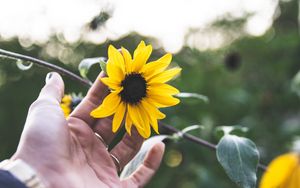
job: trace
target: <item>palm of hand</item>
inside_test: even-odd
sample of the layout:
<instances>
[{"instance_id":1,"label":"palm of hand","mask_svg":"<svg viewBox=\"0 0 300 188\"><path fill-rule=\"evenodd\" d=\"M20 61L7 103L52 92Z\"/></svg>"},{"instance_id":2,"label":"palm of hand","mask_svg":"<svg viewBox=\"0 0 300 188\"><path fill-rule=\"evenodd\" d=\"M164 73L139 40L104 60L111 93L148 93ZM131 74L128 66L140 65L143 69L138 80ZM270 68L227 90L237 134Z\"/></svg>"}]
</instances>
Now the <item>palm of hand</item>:
<instances>
[{"instance_id":1,"label":"palm of hand","mask_svg":"<svg viewBox=\"0 0 300 188\"><path fill-rule=\"evenodd\" d=\"M18 149L13 159L20 158L36 169L48 187L67 187L82 188L86 187L90 188L97 187L141 187L150 179L159 165L163 151L163 146L159 145L148 154L148 162L143 165L128 179L121 181L118 175L117 168L109 153L111 153L119 159L120 163L120 167L124 167L135 155L138 151L142 143L143 139L133 130L133 136L125 135L121 142L114 147L111 151L108 151L104 143L97 138L94 133L97 132L104 140L108 144L113 140L114 136L111 130L111 120L108 118L95 120L90 117L89 112L95 108L105 95L105 92L101 92L107 89L100 83L96 83L88 93L86 98L82 102L66 120L60 108L59 104L63 91L63 83L60 77L55 73L42 90L38 99L31 105Z\"/></svg>"}]
</instances>

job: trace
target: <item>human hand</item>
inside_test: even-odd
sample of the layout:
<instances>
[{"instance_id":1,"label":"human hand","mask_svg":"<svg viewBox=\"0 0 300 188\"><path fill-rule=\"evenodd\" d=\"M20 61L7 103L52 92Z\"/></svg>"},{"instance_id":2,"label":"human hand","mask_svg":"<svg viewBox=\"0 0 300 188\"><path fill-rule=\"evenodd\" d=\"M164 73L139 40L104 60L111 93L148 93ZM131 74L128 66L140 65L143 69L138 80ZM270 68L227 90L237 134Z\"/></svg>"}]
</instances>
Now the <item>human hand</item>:
<instances>
[{"instance_id":1,"label":"human hand","mask_svg":"<svg viewBox=\"0 0 300 188\"><path fill-rule=\"evenodd\" d=\"M49 73L47 76L46 84L40 93L39 97L30 107L25 125L18 148L11 160L21 159L35 169L40 177L47 187L60 188L71 188L118 187L143 187L151 178L159 167L164 151L164 143L157 143L149 152L142 165L128 178L124 180L120 180L117 169L122 168L134 157L142 145L143 138L139 136L136 130L132 129L132 135L125 134L121 141L110 151L107 150L106 145L111 143L115 135L111 129L112 120L110 118L98 119L94 119L90 116L90 112L98 106L108 92L107 87L98 80L104 74L100 74L87 95L73 112L66 120L60 107L60 102L64 92L64 84L62 78L56 73ZM97 133L104 139L105 144L94 134ZM119 163L112 158L111 154L117 158Z\"/></svg>"}]
</instances>

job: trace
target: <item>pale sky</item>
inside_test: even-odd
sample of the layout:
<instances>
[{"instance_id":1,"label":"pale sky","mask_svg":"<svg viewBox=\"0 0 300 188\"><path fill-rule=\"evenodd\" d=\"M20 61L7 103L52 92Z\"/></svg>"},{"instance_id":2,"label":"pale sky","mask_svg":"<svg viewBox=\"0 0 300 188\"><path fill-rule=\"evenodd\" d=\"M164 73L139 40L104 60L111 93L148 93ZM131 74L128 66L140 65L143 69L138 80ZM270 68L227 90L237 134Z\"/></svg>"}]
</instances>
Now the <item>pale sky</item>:
<instances>
[{"instance_id":1,"label":"pale sky","mask_svg":"<svg viewBox=\"0 0 300 188\"><path fill-rule=\"evenodd\" d=\"M213 33L208 30L210 24L225 15L229 15L233 18L239 18L248 13L254 14L247 22L246 26L242 29L250 35L258 36L264 34L267 29L272 25L273 17L279 0L8 0L6 1L2 0L0 8L0 36L5 39L17 36L39 42L46 42L51 34L60 33L70 42L74 42L80 38L96 43L101 43L108 39L115 40L131 32L137 32L142 35L156 38L165 49L166 51L173 52L179 51L183 45L192 45L203 50L211 48L216 48L222 45L226 41L221 33ZM93 32L88 32L83 29L87 22L91 21L93 17L99 14L100 10L112 10L112 17L107 22L104 28ZM189 29L194 29L200 32L195 39L193 38L186 44L184 40Z\"/></svg>"}]
</instances>

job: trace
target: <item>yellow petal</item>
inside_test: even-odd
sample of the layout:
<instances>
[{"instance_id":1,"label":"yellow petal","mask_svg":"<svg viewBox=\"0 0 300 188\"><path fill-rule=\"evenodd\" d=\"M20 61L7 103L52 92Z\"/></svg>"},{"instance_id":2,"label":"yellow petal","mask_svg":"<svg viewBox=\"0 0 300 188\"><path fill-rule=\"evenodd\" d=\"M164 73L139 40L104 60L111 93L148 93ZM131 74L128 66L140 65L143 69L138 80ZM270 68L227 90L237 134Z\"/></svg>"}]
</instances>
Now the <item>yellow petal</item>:
<instances>
[{"instance_id":1,"label":"yellow petal","mask_svg":"<svg viewBox=\"0 0 300 188\"><path fill-rule=\"evenodd\" d=\"M130 73L132 69L131 67L132 63L132 59L131 55L128 50L122 47L123 48L121 48L125 63L125 67L126 73Z\"/></svg>"},{"instance_id":2,"label":"yellow petal","mask_svg":"<svg viewBox=\"0 0 300 188\"><path fill-rule=\"evenodd\" d=\"M118 90L119 90L121 86L120 87L120 82L118 82L114 80L109 77L103 77L105 78L100 78L101 82L102 82L111 89Z\"/></svg>"},{"instance_id":3,"label":"yellow petal","mask_svg":"<svg viewBox=\"0 0 300 188\"><path fill-rule=\"evenodd\" d=\"M137 130L140 135L144 138L148 138L150 136L147 136L147 135L144 130L144 129L139 128L141 127L136 127Z\"/></svg>"},{"instance_id":4,"label":"yellow petal","mask_svg":"<svg viewBox=\"0 0 300 188\"><path fill-rule=\"evenodd\" d=\"M148 111L149 109L149 113L150 113L158 119L163 119L167 116L166 115L159 111L159 109L152 103L150 99L145 98L145 99L142 100L142 103L146 103L147 109Z\"/></svg>"},{"instance_id":5,"label":"yellow petal","mask_svg":"<svg viewBox=\"0 0 300 188\"><path fill-rule=\"evenodd\" d=\"M61 101L61 103L63 103L67 105L70 105L72 102L72 96L70 95L64 95L64 96Z\"/></svg>"},{"instance_id":6,"label":"yellow petal","mask_svg":"<svg viewBox=\"0 0 300 188\"><path fill-rule=\"evenodd\" d=\"M150 56L152 51L152 47L153 46L149 45L144 48L134 57L132 65L132 71L135 72L140 72Z\"/></svg>"},{"instance_id":7,"label":"yellow petal","mask_svg":"<svg viewBox=\"0 0 300 188\"><path fill-rule=\"evenodd\" d=\"M131 119L128 112L126 113L125 128L126 130L129 135L131 135L132 120Z\"/></svg>"},{"instance_id":8,"label":"yellow petal","mask_svg":"<svg viewBox=\"0 0 300 188\"><path fill-rule=\"evenodd\" d=\"M115 92L111 93L106 97L101 105L97 108L93 110L90 114L92 117L97 118L101 118L109 116L115 113L116 109L118 106L121 100L121 99L118 94L118 92Z\"/></svg>"},{"instance_id":9,"label":"yellow petal","mask_svg":"<svg viewBox=\"0 0 300 188\"><path fill-rule=\"evenodd\" d=\"M125 72L120 69L121 68L117 66L109 59L106 66L108 77L116 82L121 82L125 77Z\"/></svg>"},{"instance_id":10,"label":"yellow petal","mask_svg":"<svg viewBox=\"0 0 300 188\"><path fill-rule=\"evenodd\" d=\"M144 118L143 117L144 125L144 131L145 135L144 138L149 138L151 134L150 120L150 116L149 118L147 111L146 113L146 109L141 105L139 105L137 106L141 114Z\"/></svg>"},{"instance_id":11,"label":"yellow petal","mask_svg":"<svg viewBox=\"0 0 300 188\"><path fill-rule=\"evenodd\" d=\"M143 41L141 41L134 52L134 59L136 57L139 52L140 54L140 51L144 49L146 46L145 42Z\"/></svg>"},{"instance_id":12,"label":"yellow petal","mask_svg":"<svg viewBox=\"0 0 300 188\"><path fill-rule=\"evenodd\" d=\"M70 107L68 106L70 105L60 104L60 106L64 114L65 119L66 118L70 115L71 111Z\"/></svg>"},{"instance_id":13,"label":"yellow petal","mask_svg":"<svg viewBox=\"0 0 300 188\"><path fill-rule=\"evenodd\" d=\"M131 119L133 122L133 123L136 127L139 133L142 137L147 138L147 134L146 134L144 118L141 111L139 109L137 105L128 105L128 109L129 115Z\"/></svg>"},{"instance_id":14,"label":"yellow petal","mask_svg":"<svg viewBox=\"0 0 300 188\"><path fill-rule=\"evenodd\" d=\"M274 159L269 165L267 170L263 176L261 181L260 184L260 188L275 188L280 187L284 188L284 185L288 185L288 182L285 182L288 180L299 163L299 158L298 154L294 153L289 153L280 156Z\"/></svg>"},{"instance_id":15,"label":"yellow petal","mask_svg":"<svg viewBox=\"0 0 300 188\"><path fill-rule=\"evenodd\" d=\"M300 166L299 164L296 170L295 169L294 180L293 178L294 182L293 184L295 188L296 186L297 188L300 187Z\"/></svg>"},{"instance_id":16,"label":"yellow petal","mask_svg":"<svg viewBox=\"0 0 300 188\"><path fill-rule=\"evenodd\" d=\"M156 119L152 117L150 121L152 122L150 122L153 129L157 134L161 134L159 132L158 123L157 119Z\"/></svg>"},{"instance_id":17,"label":"yellow petal","mask_svg":"<svg viewBox=\"0 0 300 188\"><path fill-rule=\"evenodd\" d=\"M182 68L173 68L171 69L170 69L158 74L150 79L148 83L149 84L160 83L164 83L169 81L175 76L180 73L181 69Z\"/></svg>"},{"instance_id":18,"label":"yellow petal","mask_svg":"<svg viewBox=\"0 0 300 188\"><path fill-rule=\"evenodd\" d=\"M283 185L280 187L289 188L299 188L300 186L300 178L299 169L300 167L298 163L298 166L294 169L292 170L292 174L287 179Z\"/></svg>"},{"instance_id":19,"label":"yellow petal","mask_svg":"<svg viewBox=\"0 0 300 188\"><path fill-rule=\"evenodd\" d=\"M146 80L148 80L153 76L154 76L159 73L160 73L166 69L169 65L170 64L172 59L172 55L168 53L159 59L153 62L148 63L144 66L142 71Z\"/></svg>"},{"instance_id":20,"label":"yellow petal","mask_svg":"<svg viewBox=\"0 0 300 188\"><path fill-rule=\"evenodd\" d=\"M127 111L128 109L129 116L135 126L141 128L139 129L144 129L144 125L143 118L140 113L136 105L134 105L128 104Z\"/></svg>"},{"instance_id":21,"label":"yellow petal","mask_svg":"<svg viewBox=\"0 0 300 188\"><path fill-rule=\"evenodd\" d=\"M157 109L150 104L149 104L144 100L143 99L141 103L144 109L148 109L145 112L148 114L149 120L152 127L157 134L159 134L158 125L156 115L156 111Z\"/></svg>"},{"instance_id":22,"label":"yellow petal","mask_svg":"<svg viewBox=\"0 0 300 188\"><path fill-rule=\"evenodd\" d=\"M124 117L125 112L126 108L126 106L122 101L117 108L113 119L112 127L112 131L115 133L119 128Z\"/></svg>"},{"instance_id":23,"label":"yellow petal","mask_svg":"<svg viewBox=\"0 0 300 188\"><path fill-rule=\"evenodd\" d=\"M166 107L177 105L180 101L180 100L171 96L154 95L150 95L149 93L148 97L149 101L157 107L161 108Z\"/></svg>"},{"instance_id":24,"label":"yellow petal","mask_svg":"<svg viewBox=\"0 0 300 188\"><path fill-rule=\"evenodd\" d=\"M179 93L179 89L178 91L175 87L173 87L167 84L155 84L153 85L149 85L147 88L147 94L154 95L164 95L162 96L169 95L174 95Z\"/></svg>"},{"instance_id":25,"label":"yellow petal","mask_svg":"<svg viewBox=\"0 0 300 188\"><path fill-rule=\"evenodd\" d=\"M124 73L125 71L125 66L123 56L121 54L114 46L110 45L108 49L108 57L111 62L116 66L118 66Z\"/></svg>"}]
</instances>

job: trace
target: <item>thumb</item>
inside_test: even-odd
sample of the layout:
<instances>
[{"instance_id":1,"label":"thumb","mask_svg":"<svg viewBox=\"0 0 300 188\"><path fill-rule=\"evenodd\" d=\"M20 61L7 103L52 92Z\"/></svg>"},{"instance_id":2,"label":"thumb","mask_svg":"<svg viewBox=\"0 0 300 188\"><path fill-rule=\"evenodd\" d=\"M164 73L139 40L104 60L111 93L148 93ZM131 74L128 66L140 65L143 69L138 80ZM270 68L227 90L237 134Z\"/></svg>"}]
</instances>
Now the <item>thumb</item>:
<instances>
[{"instance_id":1,"label":"thumb","mask_svg":"<svg viewBox=\"0 0 300 188\"><path fill-rule=\"evenodd\" d=\"M50 105L53 106L59 106L60 103L64 93L64 83L61 77L58 73L52 72L51 72L47 74L45 81L46 83L44 87L42 88L40 93L36 101L30 106L29 113L36 110Z\"/></svg>"},{"instance_id":2,"label":"thumb","mask_svg":"<svg viewBox=\"0 0 300 188\"><path fill-rule=\"evenodd\" d=\"M62 126L66 124L66 123L60 104L61 99L64 93L64 84L61 76L57 73L52 72L47 74L45 86L42 88L40 93L37 99L31 104L24 127L19 144L15 157L18 157L23 159L33 166L38 166L44 163L46 159L43 155L49 155L47 159L51 156L55 156L55 152L59 152L63 153L62 155L66 154L62 152L68 151L68 143L69 137L67 126ZM31 156L38 157L39 160L36 161L29 157Z\"/></svg>"},{"instance_id":3,"label":"thumb","mask_svg":"<svg viewBox=\"0 0 300 188\"><path fill-rule=\"evenodd\" d=\"M58 73L52 72L51 72L47 74L46 79L46 83L44 87L42 88L37 100L32 103L29 109L28 117L25 125L25 127L28 122L28 120L32 120L41 119L43 117L47 119L57 119L57 117L63 116L63 113L60 107L60 103L63 95L64 93L64 83L61 77Z\"/></svg>"},{"instance_id":4,"label":"thumb","mask_svg":"<svg viewBox=\"0 0 300 188\"><path fill-rule=\"evenodd\" d=\"M67 133L66 126L60 126L66 123L62 110L60 107L60 102L64 92L64 84L61 76L57 73L52 72L47 74L46 80L46 84L42 89L37 99L31 105L27 117L20 141L19 148L24 148L34 146L38 143L42 145L47 145L48 148L51 145L55 145L54 143L58 141L61 142L63 141L56 139L59 138L66 138Z\"/></svg>"},{"instance_id":5,"label":"thumb","mask_svg":"<svg viewBox=\"0 0 300 188\"><path fill-rule=\"evenodd\" d=\"M54 72L49 72L51 73L48 73L45 80L46 84L45 85L42 89L38 98L44 98L49 100L53 100L52 102L60 103L64 93L64 83L61 77L58 73Z\"/></svg>"}]
</instances>

